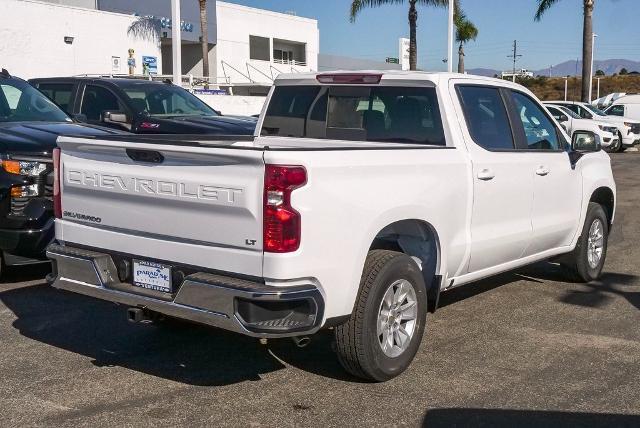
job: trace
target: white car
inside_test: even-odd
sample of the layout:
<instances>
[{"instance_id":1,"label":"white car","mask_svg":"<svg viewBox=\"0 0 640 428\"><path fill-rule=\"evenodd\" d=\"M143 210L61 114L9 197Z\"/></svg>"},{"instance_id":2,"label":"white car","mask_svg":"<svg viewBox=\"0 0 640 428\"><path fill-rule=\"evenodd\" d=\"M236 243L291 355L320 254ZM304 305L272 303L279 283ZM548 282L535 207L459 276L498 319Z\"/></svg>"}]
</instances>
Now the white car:
<instances>
[{"instance_id":1,"label":"white car","mask_svg":"<svg viewBox=\"0 0 640 428\"><path fill-rule=\"evenodd\" d=\"M640 121L631 118L609 115L590 104L581 102L567 101L548 101L552 104L564 106L573 111L584 119L594 119L611 123L617 127L622 144L620 149L621 151L635 145L640 144Z\"/></svg>"},{"instance_id":2,"label":"white car","mask_svg":"<svg viewBox=\"0 0 640 428\"><path fill-rule=\"evenodd\" d=\"M612 105L603 111L608 115L626 117L631 118L635 120L640 120L640 95L626 95L615 100Z\"/></svg>"},{"instance_id":3,"label":"white car","mask_svg":"<svg viewBox=\"0 0 640 428\"><path fill-rule=\"evenodd\" d=\"M579 131L589 131L599 136L602 142L602 147L608 152L615 152L619 151L621 144L618 134L618 128L611 123L597 120L583 119L574 112L566 107L552 104L545 102L545 105L554 118L564 126L570 136Z\"/></svg>"},{"instance_id":4,"label":"white car","mask_svg":"<svg viewBox=\"0 0 640 428\"><path fill-rule=\"evenodd\" d=\"M388 380L406 370L421 345L428 310L436 310L441 292L525 265L554 257L576 280L589 281L600 278L607 251L608 232L614 220L616 188L608 155L601 150L594 133L576 132L571 139L528 89L514 83L471 75L396 71L279 74L268 97L254 137L130 135L105 138L60 137L54 155L54 201L56 240L46 251L55 266L49 279L54 287L129 306L128 315L132 321L177 317L259 338L296 337L300 346L322 328L334 327L336 356L353 375L378 381Z\"/></svg>"}]
</instances>

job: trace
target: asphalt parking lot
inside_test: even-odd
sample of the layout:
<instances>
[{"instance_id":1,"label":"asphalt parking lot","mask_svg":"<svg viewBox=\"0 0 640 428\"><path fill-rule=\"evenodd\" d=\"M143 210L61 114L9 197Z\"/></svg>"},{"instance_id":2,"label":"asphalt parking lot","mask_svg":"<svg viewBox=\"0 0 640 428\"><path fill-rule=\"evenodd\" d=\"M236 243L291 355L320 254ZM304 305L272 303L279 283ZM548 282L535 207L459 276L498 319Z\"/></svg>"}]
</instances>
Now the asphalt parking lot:
<instances>
[{"instance_id":1,"label":"asphalt parking lot","mask_svg":"<svg viewBox=\"0 0 640 428\"><path fill-rule=\"evenodd\" d=\"M198 425L258 426L323 425L528 426L571 425L594 426L640 426L640 188L638 184L640 153L613 154L614 171L618 187L618 210L602 281L586 285L565 283L560 268L545 262L445 293L442 306L435 315L429 315L424 342L411 368L400 377L383 384L364 383L345 375L330 349L331 334L316 336L308 347L298 350L290 340L270 341L265 347L255 340L194 325L174 324L159 327L128 324L123 307L51 289L43 281L46 269L20 269L12 272L8 282L0 285L0 406L3 426L153 426Z\"/></svg>"}]
</instances>

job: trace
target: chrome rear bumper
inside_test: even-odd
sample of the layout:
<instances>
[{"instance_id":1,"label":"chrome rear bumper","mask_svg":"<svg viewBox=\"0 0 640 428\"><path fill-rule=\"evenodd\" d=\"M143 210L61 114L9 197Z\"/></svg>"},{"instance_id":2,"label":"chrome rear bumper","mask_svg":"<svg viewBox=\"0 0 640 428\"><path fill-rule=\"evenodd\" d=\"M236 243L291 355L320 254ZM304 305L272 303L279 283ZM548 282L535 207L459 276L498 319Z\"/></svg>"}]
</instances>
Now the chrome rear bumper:
<instances>
[{"instance_id":1,"label":"chrome rear bumper","mask_svg":"<svg viewBox=\"0 0 640 428\"><path fill-rule=\"evenodd\" d=\"M324 301L321 292L312 284L299 286L275 287L252 281L203 272L192 273L186 276L175 294L154 292L120 281L116 265L110 254L65 245L51 244L47 250L47 256L53 261L53 272L49 279L52 287L128 306L142 308L159 313L256 337L281 337L313 334L319 329L323 319Z\"/></svg>"}]
</instances>

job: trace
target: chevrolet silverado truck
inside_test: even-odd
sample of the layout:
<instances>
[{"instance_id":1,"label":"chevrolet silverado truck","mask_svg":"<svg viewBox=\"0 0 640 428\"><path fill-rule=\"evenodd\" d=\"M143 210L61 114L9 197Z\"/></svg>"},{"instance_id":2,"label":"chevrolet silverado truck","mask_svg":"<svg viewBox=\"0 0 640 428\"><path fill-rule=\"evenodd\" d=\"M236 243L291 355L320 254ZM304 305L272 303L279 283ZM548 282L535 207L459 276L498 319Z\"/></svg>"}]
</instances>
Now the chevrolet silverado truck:
<instances>
[{"instance_id":1,"label":"chevrolet silverado truck","mask_svg":"<svg viewBox=\"0 0 640 428\"><path fill-rule=\"evenodd\" d=\"M60 138L55 156L56 242L47 249L55 268L49 279L54 287L128 306L130 321L150 320L160 316L176 317L260 338L294 337L302 344L322 328L334 328L336 355L350 374L381 382L404 372L416 354L423 337L427 312L437 309L440 292L531 263L552 258L575 280L590 281L601 276L615 210L615 186L608 155L601 148L597 134L576 131L571 140L536 97L522 86L499 80L466 75L392 71L280 75L271 91L253 138L223 138L191 136Z\"/></svg>"},{"instance_id":2,"label":"chevrolet silverado truck","mask_svg":"<svg viewBox=\"0 0 640 428\"><path fill-rule=\"evenodd\" d=\"M23 80L11 75L4 68L0 73L0 281L5 274L7 266L48 263L45 253L46 248L54 238L53 195L53 172L52 153L59 135L63 134L96 136L123 133L107 129L75 122L39 91Z\"/></svg>"}]
</instances>

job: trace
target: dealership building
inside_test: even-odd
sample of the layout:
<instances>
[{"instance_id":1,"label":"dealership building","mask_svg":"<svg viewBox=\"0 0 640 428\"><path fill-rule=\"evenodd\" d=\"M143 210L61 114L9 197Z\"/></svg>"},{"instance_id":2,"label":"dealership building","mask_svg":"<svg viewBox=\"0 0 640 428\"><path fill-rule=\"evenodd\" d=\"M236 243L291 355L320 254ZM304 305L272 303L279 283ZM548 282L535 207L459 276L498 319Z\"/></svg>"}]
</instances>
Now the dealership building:
<instances>
[{"instance_id":1,"label":"dealership building","mask_svg":"<svg viewBox=\"0 0 640 428\"><path fill-rule=\"evenodd\" d=\"M0 66L14 74L25 78L90 74L128 74L131 65L134 74L149 74L168 75L172 73L171 0L1 0L0 13L3 18L0 41ZM285 72L301 72L318 70L319 34L317 20L297 16L293 13L281 13L211 0L207 3L210 79L220 85L246 88L245 92L264 93L277 74ZM181 0L181 37L182 75L202 76L202 51L200 40L199 2L195 0ZM159 29L159 38L135 36L128 31L132 24L145 17L152 17Z\"/></svg>"}]
</instances>

